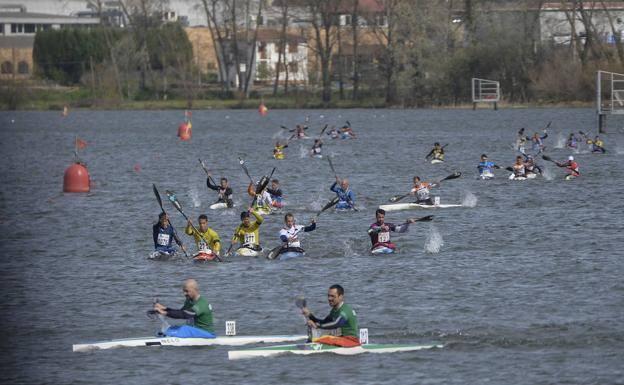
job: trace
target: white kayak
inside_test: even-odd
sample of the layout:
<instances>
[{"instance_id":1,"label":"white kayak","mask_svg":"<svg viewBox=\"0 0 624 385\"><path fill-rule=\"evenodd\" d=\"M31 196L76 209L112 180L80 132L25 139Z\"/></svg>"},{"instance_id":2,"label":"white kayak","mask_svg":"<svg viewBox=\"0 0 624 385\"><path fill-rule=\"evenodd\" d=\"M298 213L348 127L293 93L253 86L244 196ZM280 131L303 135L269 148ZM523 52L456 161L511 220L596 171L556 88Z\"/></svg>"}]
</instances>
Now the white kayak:
<instances>
[{"instance_id":1,"label":"white kayak","mask_svg":"<svg viewBox=\"0 0 624 385\"><path fill-rule=\"evenodd\" d=\"M494 178L495 176L492 172L486 171L485 171L479 175L478 179L483 180L489 180Z\"/></svg>"},{"instance_id":2,"label":"white kayak","mask_svg":"<svg viewBox=\"0 0 624 385\"><path fill-rule=\"evenodd\" d=\"M262 347L243 350L228 351L228 357L230 360L260 357L270 357L288 354L308 355L312 354L331 353L342 355L355 355L365 353L391 353L413 351L436 348L441 348L444 346L439 344L429 345L401 344L369 344L353 347L341 347L317 343L307 343L305 344L282 345L276 346Z\"/></svg>"},{"instance_id":3,"label":"white kayak","mask_svg":"<svg viewBox=\"0 0 624 385\"><path fill-rule=\"evenodd\" d=\"M209 208L214 210L217 209L224 209L228 208L227 203L223 202L218 202L220 203L215 203L209 206ZM236 207L235 205L231 207Z\"/></svg>"},{"instance_id":4,"label":"white kayak","mask_svg":"<svg viewBox=\"0 0 624 385\"><path fill-rule=\"evenodd\" d=\"M376 254L391 254L395 252L395 249L390 248L385 246L380 245L371 249L371 253L375 255Z\"/></svg>"},{"instance_id":5,"label":"white kayak","mask_svg":"<svg viewBox=\"0 0 624 385\"><path fill-rule=\"evenodd\" d=\"M148 259L153 260L164 260L169 259L175 256L175 252L170 252L160 251L156 250L158 251L154 251L149 254Z\"/></svg>"},{"instance_id":6,"label":"white kayak","mask_svg":"<svg viewBox=\"0 0 624 385\"><path fill-rule=\"evenodd\" d=\"M514 174L510 174L509 179L510 180L523 181L527 179L527 177L523 176L517 176Z\"/></svg>"},{"instance_id":7,"label":"white kayak","mask_svg":"<svg viewBox=\"0 0 624 385\"><path fill-rule=\"evenodd\" d=\"M568 175L566 175L564 179L567 180L573 180L577 178L578 177L570 174Z\"/></svg>"},{"instance_id":8,"label":"white kayak","mask_svg":"<svg viewBox=\"0 0 624 385\"><path fill-rule=\"evenodd\" d=\"M256 257L262 254L262 247L258 250L248 247L244 246L240 246L235 252L235 254L239 256L250 257Z\"/></svg>"},{"instance_id":9,"label":"white kayak","mask_svg":"<svg viewBox=\"0 0 624 385\"><path fill-rule=\"evenodd\" d=\"M388 211L396 211L414 209L438 209L449 208L462 207L462 204L445 204L431 205L412 203L396 203L392 204L380 205L379 208Z\"/></svg>"},{"instance_id":10,"label":"white kayak","mask_svg":"<svg viewBox=\"0 0 624 385\"><path fill-rule=\"evenodd\" d=\"M441 159L432 159L430 163L433 164L437 164L442 163L445 161Z\"/></svg>"},{"instance_id":11,"label":"white kayak","mask_svg":"<svg viewBox=\"0 0 624 385\"><path fill-rule=\"evenodd\" d=\"M278 343L302 340L308 339L308 335L281 335L265 336L259 335L257 336L227 336L212 338L191 338L169 337L146 337L119 339L80 344L74 344L72 348L74 352L82 352L96 350L110 349L124 347L163 346L199 346L222 345L237 346L249 344L264 343Z\"/></svg>"}]
</instances>

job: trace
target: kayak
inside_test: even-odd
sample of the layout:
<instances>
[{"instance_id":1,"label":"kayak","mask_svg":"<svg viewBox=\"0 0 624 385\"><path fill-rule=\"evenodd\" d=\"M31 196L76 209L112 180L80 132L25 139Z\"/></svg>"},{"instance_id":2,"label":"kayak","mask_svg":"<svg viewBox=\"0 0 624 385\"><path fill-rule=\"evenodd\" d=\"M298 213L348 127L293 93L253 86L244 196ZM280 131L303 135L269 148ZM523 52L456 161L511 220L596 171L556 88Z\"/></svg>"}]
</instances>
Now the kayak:
<instances>
[{"instance_id":1,"label":"kayak","mask_svg":"<svg viewBox=\"0 0 624 385\"><path fill-rule=\"evenodd\" d=\"M273 157L278 160L282 160L285 159L285 155L283 154L274 154Z\"/></svg>"},{"instance_id":2,"label":"kayak","mask_svg":"<svg viewBox=\"0 0 624 385\"><path fill-rule=\"evenodd\" d=\"M538 174L530 172L525 174L527 179L535 179L538 175Z\"/></svg>"},{"instance_id":3,"label":"kayak","mask_svg":"<svg viewBox=\"0 0 624 385\"><path fill-rule=\"evenodd\" d=\"M199 346L222 345L237 346L249 344L264 343L278 343L302 340L308 339L307 335L279 335L267 336L260 335L256 336L227 336L212 338L191 338L169 337L146 337L119 339L72 345L73 352L81 352L127 347L162 346Z\"/></svg>"},{"instance_id":4,"label":"kayak","mask_svg":"<svg viewBox=\"0 0 624 385\"><path fill-rule=\"evenodd\" d=\"M171 252L161 251L156 250L149 254L148 259L157 260L167 259L172 257L175 255L175 251Z\"/></svg>"},{"instance_id":5,"label":"kayak","mask_svg":"<svg viewBox=\"0 0 624 385\"><path fill-rule=\"evenodd\" d=\"M335 212L341 213L342 212L351 212L356 210L352 207L336 207L335 210Z\"/></svg>"},{"instance_id":6,"label":"kayak","mask_svg":"<svg viewBox=\"0 0 624 385\"><path fill-rule=\"evenodd\" d=\"M486 172L488 171L484 172L479 175L479 179L483 180L487 180L492 179L496 176L491 172Z\"/></svg>"},{"instance_id":7,"label":"kayak","mask_svg":"<svg viewBox=\"0 0 624 385\"><path fill-rule=\"evenodd\" d=\"M523 181L527 179L527 177L523 176L517 176L514 174L510 174L509 178L508 179L510 180Z\"/></svg>"},{"instance_id":8,"label":"kayak","mask_svg":"<svg viewBox=\"0 0 624 385\"><path fill-rule=\"evenodd\" d=\"M235 254L239 256L250 257L255 257L259 256L262 252L262 248L259 248L259 250L245 246L240 246L235 252Z\"/></svg>"},{"instance_id":9,"label":"kayak","mask_svg":"<svg viewBox=\"0 0 624 385\"><path fill-rule=\"evenodd\" d=\"M256 207L258 208L254 208L254 209L258 214L263 215L267 215L272 213L272 211L270 207Z\"/></svg>"},{"instance_id":10,"label":"kayak","mask_svg":"<svg viewBox=\"0 0 624 385\"><path fill-rule=\"evenodd\" d=\"M428 209L436 209L462 207L462 204L445 204L431 205L412 203L397 203L395 204L380 205L379 208L388 211L396 211L412 209L421 209L419 208Z\"/></svg>"},{"instance_id":11,"label":"kayak","mask_svg":"<svg viewBox=\"0 0 624 385\"><path fill-rule=\"evenodd\" d=\"M227 203L223 202L218 202L220 203L215 203L209 206L209 208L214 210L217 209L224 209L228 208ZM235 205L231 207L236 207Z\"/></svg>"},{"instance_id":12,"label":"kayak","mask_svg":"<svg viewBox=\"0 0 624 385\"><path fill-rule=\"evenodd\" d=\"M354 347L342 347L317 343L306 343L304 344L278 345L278 346L261 347L243 350L228 351L228 358L232 360L259 357L270 357L282 355L290 353L291 354L306 355L324 353L332 353L342 355L355 355L365 353L391 353L413 351L436 348L441 348L444 346L439 344L429 345L401 344L367 344Z\"/></svg>"},{"instance_id":13,"label":"kayak","mask_svg":"<svg viewBox=\"0 0 624 385\"><path fill-rule=\"evenodd\" d=\"M395 249L394 249L381 245L378 246L371 249L371 251L372 254L391 254L395 252Z\"/></svg>"},{"instance_id":14,"label":"kayak","mask_svg":"<svg viewBox=\"0 0 624 385\"><path fill-rule=\"evenodd\" d=\"M577 178L578 177L570 174L568 175L566 175L564 179L567 180L573 180Z\"/></svg>"},{"instance_id":15,"label":"kayak","mask_svg":"<svg viewBox=\"0 0 624 385\"><path fill-rule=\"evenodd\" d=\"M201 251L196 254L192 257L194 262L210 262L216 260L216 256L212 251L208 250L209 251Z\"/></svg>"},{"instance_id":16,"label":"kayak","mask_svg":"<svg viewBox=\"0 0 624 385\"><path fill-rule=\"evenodd\" d=\"M443 163L445 161L441 159L432 159L430 163L433 164Z\"/></svg>"},{"instance_id":17,"label":"kayak","mask_svg":"<svg viewBox=\"0 0 624 385\"><path fill-rule=\"evenodd\" d=\"M267 256L267 259L285 260L303 257L305 253L304 249L297 247L285 247L287 248L276 249L272 250Z\"/></svg>"},{"instance_id":18,"label":"kayak","mask_svg":"<svg viewBox=\"0 0 624 385\"><path fill-rule=\"evenodd\" d=\"M321 154L315 154L311 156L315 158L322 159L323 157L323 155Z\"/></svg>"}]
</instances>

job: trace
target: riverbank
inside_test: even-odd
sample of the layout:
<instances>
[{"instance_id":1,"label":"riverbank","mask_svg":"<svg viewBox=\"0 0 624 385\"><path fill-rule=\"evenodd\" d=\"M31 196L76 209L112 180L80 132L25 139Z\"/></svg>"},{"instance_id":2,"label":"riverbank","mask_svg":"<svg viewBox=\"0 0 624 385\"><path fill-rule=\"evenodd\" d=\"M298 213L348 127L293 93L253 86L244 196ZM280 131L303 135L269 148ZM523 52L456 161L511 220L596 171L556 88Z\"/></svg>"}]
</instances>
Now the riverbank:
<instances>
[{"instance_id":1,"label":"riverbank","mask_svg":"<svg viewBox=\"0 0 624 385\"><path fill-rule=\"evenodd\" d=\"M337 92L329 103L323 103L318 95L308 92L294 91L288 95L253 97L248 99L226 98L198 98L190 101L181 98L162 100L121 100L117 98L94 98L90 90L78 87L59 87L19 88L4 88L0 90L0 110L24 110L31 111L62 110L66 105L71 109L108 110L150 110L193 109L197 110L210 109L257 109L262 102L269 109L351 109L355 108L364 109L391 108L395 109L412 108L453 109L472 109L473 105L469 102L418 106L400 105L388 106L383 97L367 97L356 100L346 99L340 99ZM497 104L499 109L528 108L551 108L555 107L578 108L591 108L595 103L586 101L540 101L528 103L511 103L502 101ZM479 103L477 109L488 109L494 107L485 103Z\"/></svg>"}]
</instances>

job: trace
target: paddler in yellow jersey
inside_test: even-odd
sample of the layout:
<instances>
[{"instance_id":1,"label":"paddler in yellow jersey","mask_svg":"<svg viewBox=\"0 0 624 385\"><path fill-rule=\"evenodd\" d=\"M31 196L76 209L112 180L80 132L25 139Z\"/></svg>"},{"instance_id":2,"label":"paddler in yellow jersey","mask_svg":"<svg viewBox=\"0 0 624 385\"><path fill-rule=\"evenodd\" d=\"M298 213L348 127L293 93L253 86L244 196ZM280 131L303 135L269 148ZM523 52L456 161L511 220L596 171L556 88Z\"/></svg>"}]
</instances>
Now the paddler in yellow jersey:
<instances>
[{"instance_id":1,"label":"paddler in yellow jersey","mask_svg":"<svg viewBox=\"0 0 624 385\"><path fill-rule=\"evenodd\" d=\"M285 159L285 155L284 150L289 145L287 144L282 144L281 142L277 141L274 147L273 152L273 157L276 159L280 160Z\"/></svg>"},{"instance_id":2,"label":"paddler in yellow jersey","mask_svg":"<svg viewBox=\"0 0 624 385\"><path fill-rule=\"evenodd\" d=\"M593 139L588 139L587 142L588 144L592 145L592 152L595 153L604 153L607 151L604 147L604 142L598 137L600 136L594 136L596 137L592 140Z\"/></svg>"},{"instance_id":3,"label":"paddler in yellow jersey","mask_svg":"<svg viewBox=\"0 0 624 385\"><path fill-rule=\"evenodd\" d=\"M427 160L431 157L435 160L445 161L444 160L444 155L445 157L444 151L444 147L440 145L440 143L439 142L435 142L433 148L425 158Z\"/></svg>"},{"instance_id":4,"label":"paddler in yellow jersey","mask_svg":"<svg viewBox=\"0 0 624 385\"><path fill-rule=\"evenodd\" d=\"M243 247L257 251L261 251L259 235L259 227L263 222L263 218L256 212L251 207L249 211L242 212L240 216L242 223L234 230L234 234L232 240L232 245L236 243L240 244ZM250 213L255 217L255 221L252 223L250 219Z\"/></svg>"},{"instance_id":5,"label":"paddler in yellow jersey","mask_svg":"<svg viewBox=\"0 0 624 385\"><path fill-rule=\"evenodd\" d=\"M221 245L219 235L212 229L208 227L208 219L206 215L202 213L198 218L199 227L194 229L191 221L189 218L185 232L186 234L193 237L200 252L212 251L215 255L220 255Z\"/></svg>"}]
</instances>

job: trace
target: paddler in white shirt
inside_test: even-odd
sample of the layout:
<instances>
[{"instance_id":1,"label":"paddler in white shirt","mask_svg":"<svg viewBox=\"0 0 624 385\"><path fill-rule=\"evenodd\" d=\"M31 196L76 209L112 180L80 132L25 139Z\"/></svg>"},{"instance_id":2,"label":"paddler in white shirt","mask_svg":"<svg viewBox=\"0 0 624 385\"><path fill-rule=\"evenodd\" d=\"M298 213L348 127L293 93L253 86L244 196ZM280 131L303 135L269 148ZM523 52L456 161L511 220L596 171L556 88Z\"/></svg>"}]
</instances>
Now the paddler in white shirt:
<instances>
[{"instance_id":1,"label":"paddler in white shirt","mask_svg":"<svg viewBox=\"0 0 624 385\"><path fill-rule=\"evenodd\" d=\"M312 218L310 225L306 226L301 225L297 225L293 213L287 213L284 218L285 226L281 229L279 233L280 239L286 247L295 247L299 248L301 247L298 235L301 231L306 232L314 231L316 228L316 223L314 218Z\"/></svg>"}]
</instances>

